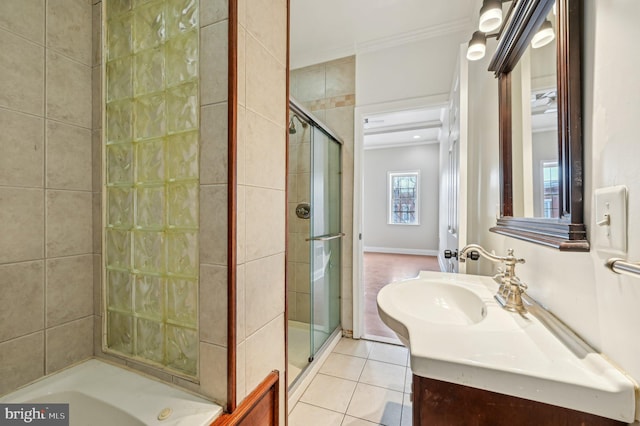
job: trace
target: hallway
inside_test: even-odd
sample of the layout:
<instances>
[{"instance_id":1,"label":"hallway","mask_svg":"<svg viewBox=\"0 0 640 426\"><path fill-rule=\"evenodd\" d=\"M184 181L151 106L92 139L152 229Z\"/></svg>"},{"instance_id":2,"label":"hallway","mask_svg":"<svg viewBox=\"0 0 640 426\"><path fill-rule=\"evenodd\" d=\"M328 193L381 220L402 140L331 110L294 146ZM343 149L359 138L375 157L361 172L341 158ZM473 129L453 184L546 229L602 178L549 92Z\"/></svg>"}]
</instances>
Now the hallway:
<instances>
[{"instance_id":1,"label":"hallway","mask_svg":"<svg viewBox=\"0 0 640 426\"><path fill-rule=\"evenodd\" d=\"M394 281L416 277L420 271L440 271L437 256L428 256L395 254L364 252L364 283L365 289L364 296L364 336L374 340L378 337L382 337L385 342L401 344L394 332L382 322L378 314L376 300L378 292L386 285Z\"/></svg>"}]
</instances>

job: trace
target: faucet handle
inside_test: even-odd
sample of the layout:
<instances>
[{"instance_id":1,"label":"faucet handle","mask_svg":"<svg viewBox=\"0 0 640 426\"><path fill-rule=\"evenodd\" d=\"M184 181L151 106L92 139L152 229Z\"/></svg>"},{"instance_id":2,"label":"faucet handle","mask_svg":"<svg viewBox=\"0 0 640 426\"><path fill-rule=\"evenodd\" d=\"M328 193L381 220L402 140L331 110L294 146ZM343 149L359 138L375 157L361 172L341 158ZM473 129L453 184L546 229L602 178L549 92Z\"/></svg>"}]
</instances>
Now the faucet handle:
<instances>
[{"instance_id":1,"label":"faucet handle","mask_svg":"<svg viewBox=\"0 0 640 426\"><path fill-rule=\"evenodd\" d=\"M527 284L521 281L520 278L516 277L513 277L512 279L512 283L516 285L520 290L522 292L523 292L528 289L528 288Z\"/></svg>"},{"instance_id":2,"label":"faucet handle","mask_svg":"<svg viewBox=\"0 0 640 426\"><path fill-rule=\"evenodd\" d=\"M511 258L516 263L524 264L526 262L524 258L516 258L514 255L514 249L510 248L507 251L507 258Z\"/></svg>"}]
</instances>

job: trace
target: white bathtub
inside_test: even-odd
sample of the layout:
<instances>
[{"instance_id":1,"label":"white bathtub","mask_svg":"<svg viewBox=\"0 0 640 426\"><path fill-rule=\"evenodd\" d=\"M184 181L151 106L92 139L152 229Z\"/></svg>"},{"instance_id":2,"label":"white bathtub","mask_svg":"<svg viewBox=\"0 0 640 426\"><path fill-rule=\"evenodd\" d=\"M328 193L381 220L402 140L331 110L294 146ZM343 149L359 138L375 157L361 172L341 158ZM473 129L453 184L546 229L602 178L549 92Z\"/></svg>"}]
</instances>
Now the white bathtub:
<instances>
[{"instance_id":1,"label":"white bathtub","mask_svg":"<svg viewBox=\"0 0 640 426\"><path fill-rule=\"evenodd\" d=\"M169 426L201 426L208 425L221 414L223 408L211 402L125 369L114 366L98 360L92 359L38 381L26 387L0 398L1 403L69 403L70 426L144 426L148 425ZM165 408L171 409L171 415L164 420L157 419Z\"/></svg>"}]
</instances>

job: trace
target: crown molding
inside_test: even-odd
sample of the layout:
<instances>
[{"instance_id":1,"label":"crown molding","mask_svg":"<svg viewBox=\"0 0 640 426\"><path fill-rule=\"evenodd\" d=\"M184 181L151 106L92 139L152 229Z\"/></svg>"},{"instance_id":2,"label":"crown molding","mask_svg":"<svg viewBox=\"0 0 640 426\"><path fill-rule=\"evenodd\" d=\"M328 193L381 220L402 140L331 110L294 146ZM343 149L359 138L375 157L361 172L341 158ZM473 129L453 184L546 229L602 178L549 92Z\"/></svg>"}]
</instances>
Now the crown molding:
<instances>
[{"instance_id":1,"label":"crown molding","mask_svg":"<svg viewBox=\"0 0 640 426\"><path fill-rule=\"evenodd\" d=\"M469 32L473 27L473 22L469 19L462 19L433 26L376 39L356 44L355 50L357 54L368 53L419 41L425 40L450 34L462 32Z\"/></svg>"}]
</instances>

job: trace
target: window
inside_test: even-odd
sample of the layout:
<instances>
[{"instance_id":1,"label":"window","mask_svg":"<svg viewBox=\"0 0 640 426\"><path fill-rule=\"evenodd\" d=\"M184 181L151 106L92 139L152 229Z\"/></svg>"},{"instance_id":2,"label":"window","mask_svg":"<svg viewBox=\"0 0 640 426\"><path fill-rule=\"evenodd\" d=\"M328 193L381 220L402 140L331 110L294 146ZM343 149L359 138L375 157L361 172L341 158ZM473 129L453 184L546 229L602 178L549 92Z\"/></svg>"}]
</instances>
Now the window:
<instances>
[{"instance_id":1,"label":"window","mask_svg":"<svg viewBox=\"0 0 640 426\"><path fill-rule=\"evenodd\" d=\"M388 224L419 225L419 171L410 171L408 172L388 172L388 179L389 196L388 207L389 211L388 218Z\"/></svg>"},{"instance_id":2,"label":"window","mask_svg":"<svg viewBox=\"0 0 640 426\"><path fill-rule=\"evenodd\" d=\"M559 218L560 214L559 207L559 172L558 163L555 161L542 161L543 189L543 218Z\"/></svg>"}]
</instances>

